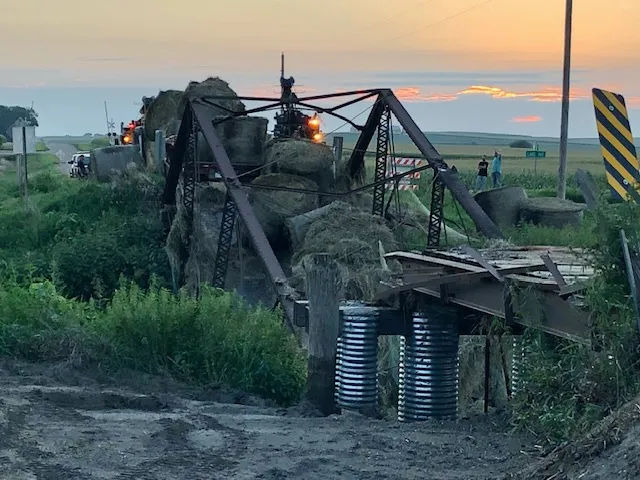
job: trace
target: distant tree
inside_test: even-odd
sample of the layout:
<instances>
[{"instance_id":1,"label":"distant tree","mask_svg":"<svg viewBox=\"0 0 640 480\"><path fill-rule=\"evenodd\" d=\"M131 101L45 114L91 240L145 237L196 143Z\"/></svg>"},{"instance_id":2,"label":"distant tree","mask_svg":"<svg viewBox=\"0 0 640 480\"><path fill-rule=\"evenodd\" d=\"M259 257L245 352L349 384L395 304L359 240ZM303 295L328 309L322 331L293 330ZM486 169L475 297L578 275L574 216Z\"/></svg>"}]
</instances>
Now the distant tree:
<instances>
[{"instance_id":1,"label":"distant tree","mask_svg":"<svg viewBox=\"0 0 640 480\"><path fill-rule=\"evenodd\" d=\"M4 135L0 135L0 147L7 141L6 137Z\"/></svg>"},{"instance_id":2,"label":"distant tree","mask_svg":"<svg viewBox=\"0 0 640 480\"><path fill-rule=\"evenodd\" d=\"M6 137L9 141L13 141L12 134L12 128L19 119L25 119L31 125L38 126L38 122L37 120L38 114L33 109L17 106L0 106L0 130Z\"/></svg>"},{"instance_id":3,"label":"distant tree","mask_svg":"<svg viewBox=\"0 0 640 480\"><path fill-rule=\"evenodd\" d=\"M533 144L530 142L526 140L515 140L508 145L512 148L530 149L533 148Z\"/></svg>"},{"instance_id":4,"label":"distant tree","mask_svg":"<svg viewBox=\"0 0 640 480\"><path fill-rule=\"evenodd\" d=\"M92 139L90 143L92 147L96 148L105 147L110 145L109 138L105 136L99 136L101 137L96 137Z\"/></svg>"}]
</instances>

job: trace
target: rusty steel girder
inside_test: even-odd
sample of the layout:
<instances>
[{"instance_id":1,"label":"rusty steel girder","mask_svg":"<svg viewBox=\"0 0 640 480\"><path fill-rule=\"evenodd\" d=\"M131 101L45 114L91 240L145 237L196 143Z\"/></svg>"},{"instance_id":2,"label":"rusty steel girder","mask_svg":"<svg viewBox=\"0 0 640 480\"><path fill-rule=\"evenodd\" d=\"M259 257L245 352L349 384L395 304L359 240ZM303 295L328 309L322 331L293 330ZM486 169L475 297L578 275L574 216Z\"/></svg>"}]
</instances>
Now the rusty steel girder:
<instances>
[{"instance_id":1,"label":"rusty steel girder","mask_svg":"<svg viewBox=\"0 0 640 480\"><path fill-rule=\"evenodd\" d=\"M349 160L347 170L352 180L363 180L356 178L364 169L365 154L377 130L383 132L378 134L378 156L376 177L373 183L343 192L312 192L333 197L344 197L363 190L374 188L378 193L384 192L384 184L428 168L433 169L435 177L427 242L427 246L436 246L439 242L443 211L444 193L446 187L471 218L480 232L490 238L502 238L502 233L475 201L466 187L450 169L390 89L371 89L305 97L297 99L298 105L334 116L353 126L360 134ZM220 234L219 257L216 261L215 286L223 286L231 238L230 234L235 214L239 215L260 258L275 288L277 296L285 311L289 326L293 329L294 317L293 306L296 296L252 209L244 187L263 188L262 186L243 185L216 131L216 126L236 117L278 108L281 99L264 97L232 97L237 100L269 102L269 105L239 112L228 111L228 115L221 117L213 107L221 107L214 101L232 98L228 96L209 96L201 98L191 97L187 103L175 145L170 156L164 194L164 205L176 205L176 190L181 174L185 185L187 211L192 213L192 186L198 181L195 174L197 163L195 144L198 131L202 133L215 160L215 167L227 188L229 209L225 207L228 227ZM395 117L427 161L426 165L386 179L386 157L382 163L383 153L388 152L389 131L385 138L391 114ZM364 125L359 125L335 111L339 109L376 96L373 107ZM309 102L348 96L360 96L330 108L314 105ZM287 187L267 187L272 189L297 191L301 190ZM380 196L380 203L384 206L384 195Z\"/></svg>"}]
</instances>

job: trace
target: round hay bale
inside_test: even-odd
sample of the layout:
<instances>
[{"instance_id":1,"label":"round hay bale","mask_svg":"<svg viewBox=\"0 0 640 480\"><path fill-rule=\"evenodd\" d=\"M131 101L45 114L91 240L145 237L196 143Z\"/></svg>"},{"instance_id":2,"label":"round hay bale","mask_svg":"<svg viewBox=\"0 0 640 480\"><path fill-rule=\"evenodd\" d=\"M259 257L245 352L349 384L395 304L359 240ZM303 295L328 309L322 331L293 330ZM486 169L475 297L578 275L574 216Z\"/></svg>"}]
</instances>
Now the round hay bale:
<instances>
[{"instance_id":1,"label":"round hay bale","mask_svg":"<svg viewBox=\"0 0 640 480\"><path fill-rule=\"evenodd\" d=\"M378 290L380 281L388 276L388 272L381 265L380 258L379 241L387 252L396 250L398 246L395 237L383 219L353 207L343 202L334 202L331 214L320 217L311 224L305 236L301 248L295 252L293 260L295 265L293 270L294 276L303 276L303 264L308 255L316 253L328 253L335 258L339 266L343 292L347 299L373 299Z\"/></svg>"},{"instance_id":2,"label":"round hay bale","mask_svg":"<svg viewBox=\"0 0 640 480\"><path fill-rule=\"evenodd\" d=\"M233 97L237 97L237 93L229 86L229 83L218 77L210 77L201 82L191 81L186 88L178 106L178 111L182 114L189 97L226 96ZM222 99L210 100L214 103L234 112L245 112L245 104L236 98L230 99ZM217 109L220 115L225 117L229 113L222 109Z\"/></svg>"},{"instance_id":3,"label":"round hay bale","mask_svg":"<svg viewBox=\"0 0 640 480\"><path fill-rule=\"evenodd\" d=\"M504 187L477 193L474 197L476 201L483 210L497 226L506 227L511 227L516 226L519 220L520 208L521 203L528 198L525 190L521 187Z\"/></svg>"},{"instance_id":4,"label":"round hay bale","mask_svg":"<svg viewBox=\"0 0 640 480\"><path fill-rule=\"evenodd\" d=\"M576 226L580 225L583 219L586 205L554 197L537 197L524 200L521 204L520 211L520 219L524 222L542 226L557 228L562 228L566 226Z\"/></svg>"},{"instance_id":5,"label":"round hay bale","mask_svg":"<svg viewBox=\"0 0 640 480\"><path fill-rule=\"evenodd\" d=\"M183 92L176 90L169 90L165 91L160 91L158 95L149 103L144 122L144 139L150 142L155 140L155 130L163 130L167 136L177 134L180 123L181 117L178 113L178 108L182 98Z\"/></svg>"},{"instance_id":6,"label":"round hay bale","mask_svg":"<svg viewBox=\"0 0 640 480\"><path fill-rule=\"evenodd\" d=\"M254 188L250 190L249 198L255 213L267 237L274 248L278 250L289 248L288 237L285 231L285 219L317 209L319 205L319 198L317 194L310 194ZM314 191L318 191L318 185L313 181L300 176L278 173L259 176L250 183L256 185L297 188Z\"/></svg>"},{"instance_id":7,"label":"round hay bale","mask_svg":"<svg viewBox=\"0 0 640 480\"><path fill-rule=\"evenodd\" d=\"M332 191L335 187L333 168L334 157L331 149L328 145L316 143L308 140L288 139L289 140L271 142L265 149L265 163L271 167L271 171L275 171L303 176L316 182L322 191Z\"/></svg>"}]
</instances>

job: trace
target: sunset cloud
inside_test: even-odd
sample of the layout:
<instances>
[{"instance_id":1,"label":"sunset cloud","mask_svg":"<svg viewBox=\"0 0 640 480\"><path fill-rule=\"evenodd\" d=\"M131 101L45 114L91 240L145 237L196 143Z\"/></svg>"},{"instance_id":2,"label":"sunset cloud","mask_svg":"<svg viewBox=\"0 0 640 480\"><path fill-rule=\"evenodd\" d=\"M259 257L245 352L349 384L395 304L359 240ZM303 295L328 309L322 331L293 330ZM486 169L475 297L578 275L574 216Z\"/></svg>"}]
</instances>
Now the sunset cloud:
<instances>
[{"instance_id":1,"label":"sunset cloud","mask_svg":"<svg viewBox=\"0 0 640 480\"><path fill-rule=\"evenodd\" d=\"M434 91L427 91L417 86L404 86L393 89L396 96L403 102L409 103L430 102L451 102L467 96L486 96L499 100L510 99L544 103L559 103L562 99L562 91L560 87L549 86L518 90L486 85L472 85L461 90L446 93L446 89ZM294 91L299 95L313 95L319 93L340 93L353 89L339 88L331 88L319 90L309 86L295 86ZM245 95L268 97L278 97L280 93L280 86L264 86L252 89ZM591 90L579 87L570 89L570 101L591 101ZM640 109L640 97L625 97L628 109ZM511 120L517 123L538 121L525 116ZM320 103L335 103L329 99ZM601 87L613 91L619 91L614 88ZM353 90L363 89L354 85ZM515 120L523 117L526 120Z\"/></svg>"},{"instance_id":2,"label":"sunset cloud","mask_svg":"<svg viewBox=\"0 0 640 480\"><path fill-rule=\"evenodd\" d=\"M515 117L510 120L513 123L534 123L542 121L542 117L534 115L530 115L528 116L519 116Z\"/></svg>"},{"instance_id":3,"label":"sunset cloud","mask_svg":"<svg viewBox=\"0 0 640 480\"><path fill-rule=\"evenodd\" d=\"M407 102L416 102L421 101L432 102L436 101L439 102L456 100L458 97L454 94L440 94L436 93L426 94L416 87L402 87L393 91L399 100Z\"/></svg>"},{"instance_id":4,"label":"sunset cloud","mask_svg":"<svg viewBox=\"0 0 640 480\"><path fill-rule=\"evenodd\" d=\"M559 102L562 98L562 90L558 87L545 87L539 90L531 92L518 92L506 90L496 87L478 85L474 85L456 93L459 95L476 95L478 94L487 95L497 99L512 98L520 98L527 99L531 101L542 102ZM581 88L575 88L570 90L570 100L577 100L590 98L590 93Z\"/></svg>"}]
</instances>

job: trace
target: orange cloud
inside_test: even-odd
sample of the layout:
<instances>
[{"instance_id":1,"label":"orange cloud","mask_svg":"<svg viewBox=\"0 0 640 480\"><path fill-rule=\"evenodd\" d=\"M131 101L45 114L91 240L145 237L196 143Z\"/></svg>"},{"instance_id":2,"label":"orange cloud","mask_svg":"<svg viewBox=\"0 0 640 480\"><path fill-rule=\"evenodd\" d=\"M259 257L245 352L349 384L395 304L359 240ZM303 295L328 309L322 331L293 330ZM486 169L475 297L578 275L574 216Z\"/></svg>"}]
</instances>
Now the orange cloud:
<instances>
[{"instance_id":1,"label":"orange cloud","mask_svg":"<svg viewBox=\"0 0 640 480\"><path fill-rule=\"evenodd\" d=\"M562 100L562 90L558 87L545 87L538 91L530 92L518 92L510 91L497 87L475 85L458 92L458 95L483 94L499 99L504 98L525 98L532 101L543 102L557 102ZM583 89L575 88L570 90L570 99L574 100L590 98L590 94Z\"/></svg>"},{"instance_id":2,"label":"orange cloud","mask_svg":"<svg viewBox=\"0 0 640 480\"><path fill-rule=\"evenodd\" d=\"M629 108L640 108L640 97L629 97L624 99L626 103Z\"/></svg>"},{"instance_id":3,"label":"orange cloud","mask_svg":"<svg viewBox=\"0 0 640 480\"><path fill-rule=\"evenodd\" d=\"M402 87L394 90L394 94L398 97L399 100L407 102L421 101L434 102L436 101L441 102L452 101L457 100L458 97L454 94L440 94L436 93L426 94L422 93L420 89L416 87Z\"/></svg>"},{"instance_id":4,"label":"orange cloud","mask_svg":"<svg viewBox=\"0 0 640 480\"><path fill-rule=\"evenodd\" d=\"M528 115L530 116L521 116L515 117L511 119L511 122L516 123L534 123L542 121L542 117L533 115Z\"/></svg>"}]
</instances>

